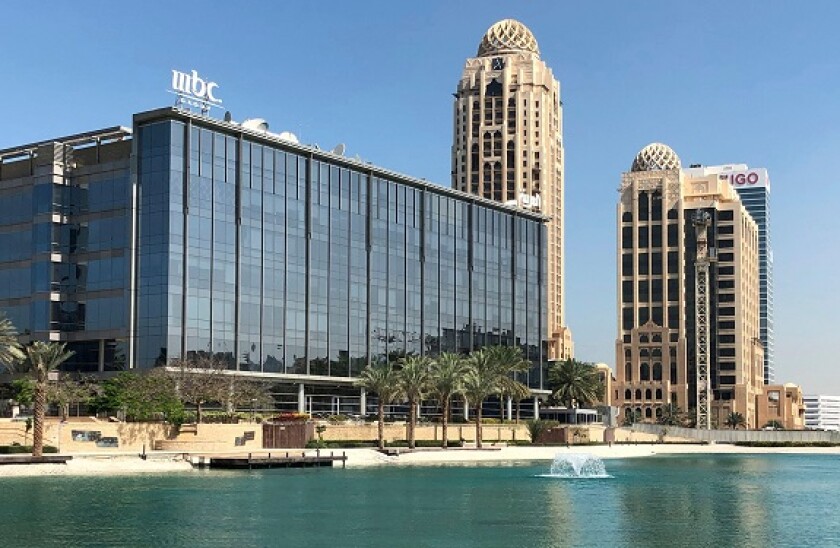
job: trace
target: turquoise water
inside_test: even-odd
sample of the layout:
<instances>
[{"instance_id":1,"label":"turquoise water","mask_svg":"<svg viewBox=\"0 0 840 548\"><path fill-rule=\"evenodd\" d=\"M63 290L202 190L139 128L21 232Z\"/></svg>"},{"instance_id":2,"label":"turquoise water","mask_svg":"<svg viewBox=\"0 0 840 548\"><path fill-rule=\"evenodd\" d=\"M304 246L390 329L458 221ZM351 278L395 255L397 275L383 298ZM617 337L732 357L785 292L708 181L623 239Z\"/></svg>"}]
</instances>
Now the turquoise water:
<instances>
[{"instance_id":1,"label":"turquoise water","mask_svg":"<svg viewBox=\"0 0 840 548\"><path fill-rule=\"evenodd\" d=\"M675 456L606 461L608 479L555 479L534 477L547 471L550 463L510 466L281 470L236 473L207 471L188 474L99 478L60 477L0 479L0 546L459 546L523 546L840 546L840 456L732 456Z\"/></svg>"}]
</instances>

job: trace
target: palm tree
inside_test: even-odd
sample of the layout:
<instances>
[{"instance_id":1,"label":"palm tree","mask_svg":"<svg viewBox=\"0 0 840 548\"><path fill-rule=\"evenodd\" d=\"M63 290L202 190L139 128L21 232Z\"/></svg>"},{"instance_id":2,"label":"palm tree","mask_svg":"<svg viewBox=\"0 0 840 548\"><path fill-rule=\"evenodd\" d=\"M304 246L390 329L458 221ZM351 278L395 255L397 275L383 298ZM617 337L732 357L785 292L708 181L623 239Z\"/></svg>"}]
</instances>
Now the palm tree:
<instances>
[{"instance_id":1,"label":"palm tree","mask_svg":"<svg viewBox=\"0 0 840 548\"><path fill-rule=\"evenodd\" d=\"M24 358L23 352L20 349L17 339L17 331L12 323L4 314L0 313L0 366L5 366L12 368L16 363Z\"/></svg>"},{"instance_id":2,"label":"palm tree","mask_svg":"<svg viewBox=\"0 0 840 548\"><path fill-rule=\"evenodd\" d=\"M634 409L629 409L625 416L623 421L622 426L629 427L636 423L641 421L641 411Z\"/></svg>"},{"instance_id":3,"label":"palm tree","mask_svg":"<svg viewBox=\"0 0 840 548\"><path fill-rule=\"evenodd\" d=\"M399 382L402 393L408 402L409 410L408 437L408 445L410 449L415 449L415 431L417 419L417 407L428 392L431 360L427 357L417 356L408 356L399 359L400 368L399 373Z\"/></svg>"},{"instance_id":4,"label":"palm tree","mask_svg":"<svg viewBox=\"0 0 840 548\"><path fill-rule=\"evenodd\" d=\"M587 405L600 400L603 396L604 387L597 372L591 364L575 360L571 358L549 367L549 383L553 390L553 396L568 408L573 409L580 405Z\"/></svg>"},{"instance_id":5,"label":"palm tree","mask_svg":"<svg viewBox=\"0 0 840 548\"><path fill-rule=\"evenodd\" d=\"M482 409L484 400L491 395L499 392L501 378L496 368L495 363L487 349L481 349L471 353L467 360L468 368L463 381L463 390L467 401L472 403L475 409L476 433L476 445L478 449L482 447L481 429Z\"/></svg>"},{"instance_id":6,"label":"palm tree","mask_svg":"<svg viewBox=\"0 0 840 548\"><path fill-rule=\"evenodd\" d=\"M521 348L508 346L493 346L487 348L499 376L500 388L500 396L502 401L506 396L517 402L517 423L519 418L519 402L530 395L531 391L526 385L516 380L516 374L527 372L533 365L523 357Z\"/></svg>"},{"instance_id":7,"label":"palm tree","mask_svg":"<svg viewBox=\"0 0 840 548\"><path fill-rule=\"evenodd\" d=\"M739 427L746 427L746 421L744 417L741 413L737 412L732 412L728 414L724 425L731 427L733 430Z\"/></svg>"},{"instance_id":8,"label":"palm tree","mask_svg":"<svg viewBox=\"0 0 840 548\"><path fill-rule=\"evenodd\" d=\"M67 351L64 343L36 341L25 347L26 360L23 365L24 370L34 375L36 382L35 386L33 428L33 443L32 454L33 458L40 458L43 454L43 439L48 377L50 372L55 370L75 353L71 351Z\"/></svg>"},{"instance_id":9,"label":"palm tree","mask_svg":"<svg viewBox=\"0 0 840 548\"><path fill-rule=\"evenodd\" d=\"M675 403L671 403L662 408L662 416L657 421L658 424L672 426L684 426L685 422L684 414Z\"/></svg>"},{"instance_id":10,"label":"palm tree","mask_svg":"<svg viewBox=\"0 0 840 548\"><path fill-rule=\"evenodd\" d=\"M385 405L392 403L400 397L402 393L399 381L399 373L395 371L390 363L386 363L373 366L367 366L361 373L356 385L378 395L378 446L380 450L384 450L384 413Z\"/></svg>"},{"instance_id":11,"label":"palm tree","mask_svg":"<svg viewBox=\"0 0 840 548\"><path fill-rule=\"evenodd\" d=\"M442 353L432 362L429 389L429 393L435 397L441 406L442 410L442 446L445 450L448 446L448 424L451 407L452 396L461 392L464 375L468 369L464 360L460 355L453 353Z\"/></svg>"}]
</instances>

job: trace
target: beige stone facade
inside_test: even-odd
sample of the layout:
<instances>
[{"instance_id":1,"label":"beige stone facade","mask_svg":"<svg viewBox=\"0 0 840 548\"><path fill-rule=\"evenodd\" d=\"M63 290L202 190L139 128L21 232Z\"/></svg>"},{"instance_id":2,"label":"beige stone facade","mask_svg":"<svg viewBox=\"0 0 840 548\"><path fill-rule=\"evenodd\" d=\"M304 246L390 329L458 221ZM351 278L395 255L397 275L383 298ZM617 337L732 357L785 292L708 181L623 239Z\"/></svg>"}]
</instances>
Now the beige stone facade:
<instances>
[{"instance_id":1,"label":"beige stone facade","mask_svg":"<svg viewBox=\"0 0 840 548\"><path fill-rule=\"evenodd\" d=\"M758 426L757 398L763 391L763 348L759 340L758 228L727 181L717 176L691 177L683 173L677 155L664 145L654 143L641 151L629 172L623 174L617 216L618 241L617 246L618 337L616 341L616 382L611 396L625 417L635 410L643 421L654 422L671 402L685 412L694 413L697 405L696 355L695 264L698 237L692 221L697 212L709 214L710 223L707 234L711 263L709 314L711 339L710 378L712 396L710 408L711 422L723 424L729 412L742 412L750 427Z\"/></svg>"},{"instance_id":2,"label":"beige stone facade","mask_svg":"<svg viewBox=\"0 0 840 548\"><path fill-rule=\"evenodd\" d=\"M758 396L756 406L758 410L758 427L764 427L773 421L778 422L783 429L796 430L805 429L805 404L801 388L795 384L790 383L782 385L765 385L763 393Z\"/></svg>"},{"instance_id":3,"label":"beige stone facade","mask_svg":"<svg viewBox=\"0 0 840 548\"><path fill-rule=\"evenodd\" d=\"M532 33L518 21L504 20L492 26L484 36L476 56L467 60L455 94L454 109L454 138L452 150L452 186L459 190L519 207L538 211L551 218L547 226L547 336L549 340L549 359L564 359L573 356L571 332L565 324L564 309L564 229L563 218L564 151L562 137L562 112L559 83L548 66L541 60L537 43Z\"/></svg>"},{"instance_id":4,"label":"beige stone facade","mask_svg":"<svg viewBox=\"0 0 840 548\"><path fill-rule=\"evenodd\" d=\"M594 367L604 388L603 399L595 403L607 406L613 405L613 398L615 377L614 376L611 368L605 363L595 363Z\"/></svg>"}]
</instances>

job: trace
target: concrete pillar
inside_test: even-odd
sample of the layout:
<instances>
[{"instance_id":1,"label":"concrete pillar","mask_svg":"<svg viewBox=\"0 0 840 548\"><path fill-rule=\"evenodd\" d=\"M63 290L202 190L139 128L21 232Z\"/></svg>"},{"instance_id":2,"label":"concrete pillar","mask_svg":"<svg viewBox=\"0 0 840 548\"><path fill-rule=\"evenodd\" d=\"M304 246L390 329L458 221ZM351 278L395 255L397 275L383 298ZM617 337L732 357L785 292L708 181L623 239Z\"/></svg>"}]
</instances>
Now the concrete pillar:
<instances>
[{"instance_id":1,"label":"concrete pillar","mask_svg":"<svg viewBox=\"0 0 840 548\"><path fill-rule=\"evenodd\" d=\"M360 415L363 417L367 416L366 407L366 389L362 386L360 389Z\"/></svg>"},{"instance_id":2,"label":"concrete pillar","mask_svg":"<svg viewBox=\"0 0 840 548\"><path fill-rule=\"evenodd\" d=\"M305 404L306 400L305 399L305 386L302 382L298 386L298 413L306 413Z\"/></svg>"},{"instance_id":3,"label":"concrete pillar","mask_svg":"<svg viewBox=\"0 0 840 548\"><path fill-rule=\"evenodd\" d=\"M98 357L98 371L103 373L104 369L105 347L105 339L99 340Z\"/></svg>"},{"instance_id":4,"label":"concrete pillar","mask_svg":"<svg viewBox=\"0 0 840 548\"><path fill-rule=\"evenodd\" d=\"M539 398L536 396L534 396L534 417L535 421L540 419L539 408Z\"/></svg>"},{"instance_id":5,"label":"concrete pillar","mask_svg":"<svg viewBox=\"0 0 840 548\"><path fill-rule=\"evenodd\" d=\"M513 420L513 409L512 398L508 396L506 403L506 418L509 422Z\"/></svg>"}]
</instances>

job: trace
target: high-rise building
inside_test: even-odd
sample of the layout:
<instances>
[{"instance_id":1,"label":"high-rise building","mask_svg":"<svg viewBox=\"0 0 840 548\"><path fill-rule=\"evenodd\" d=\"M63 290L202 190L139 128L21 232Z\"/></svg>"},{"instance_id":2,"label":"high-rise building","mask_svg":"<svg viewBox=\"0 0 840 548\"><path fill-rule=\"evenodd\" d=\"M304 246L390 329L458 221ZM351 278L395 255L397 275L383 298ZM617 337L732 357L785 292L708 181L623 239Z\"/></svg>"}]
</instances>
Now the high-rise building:
<instances>
[{"instance_id":1,"label":"high-rise building","mask_svg":"<svg viewBox=\"0 0 840 548\"><path fill-rule=\"evenodd\" d=\"M618 213L618 338L616 342L616 380L613 400L626 417L635 414L642 420L656 420L671 402L687 413L706 407L708 422L722 425L730 411L742 413L751 427L757 422L756 397L761 393L763 381L763 349L759 340L758 295L758 228L729 183L716 175L692 178L682 170L678 156L668 146L657 143L645 147L636 157L629 172L622 175ZM696 268L704 256L708 258L706 274L695 277Z\"/></svg>"},{"instance_id":2,"label":"high-rise building","mask_svg":"<svg viewBox=\"0 0 840 548\"><path fill-rule=\"evenodd\" d=\"M805 427L810 429L831 430L835 430L840 431L840 396L818 395L807 395L804 397L805 409Z\"/></svg>"},{"instance_id":3,"label":"high-rise building","mask_svg":"<svg viewBox=\"0 0 840 548\"><path fill-rule=\"evenodd\" d=\"M459 190L513 206L540 212L549 217L547 243L547 294L549 359L563 359L573 354L571 331L566 326L564 312L564 218L563 213L564 157L562 135L562 103L560 99L560 87L551 70L541 58L537 41L529 29L517 20L505 19L491 26L480 42L476 56L468 59L454 96L454 138L452 150L452 186Z\"/></svg>"},{"instance_id":4,"label":"high-rise building","mask_svg":"<svg viewBox=\"0 0 840 548\"><path fill-rule=\"evenodd\" d=\"M774 346L773 259L770 216L770 182L766 168L750 168L744 164L730 164L726 165L690 168L685 171L692 176L717 174L725 177L738 193L742 203L758 225L759 233L759 257L761 342L764 346L764 382L769 385L775 383Z\"/></svg>"}]
</instances>

